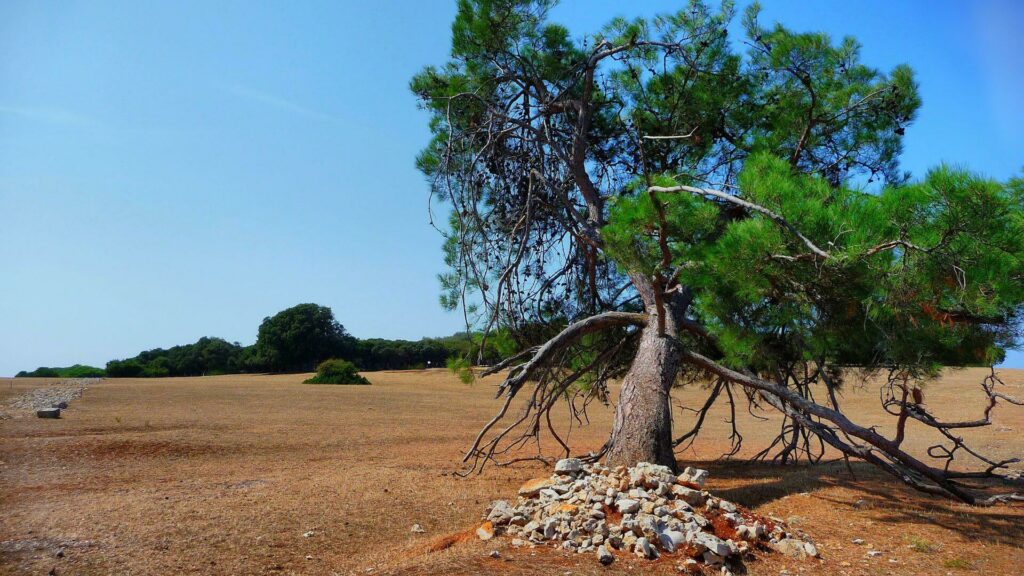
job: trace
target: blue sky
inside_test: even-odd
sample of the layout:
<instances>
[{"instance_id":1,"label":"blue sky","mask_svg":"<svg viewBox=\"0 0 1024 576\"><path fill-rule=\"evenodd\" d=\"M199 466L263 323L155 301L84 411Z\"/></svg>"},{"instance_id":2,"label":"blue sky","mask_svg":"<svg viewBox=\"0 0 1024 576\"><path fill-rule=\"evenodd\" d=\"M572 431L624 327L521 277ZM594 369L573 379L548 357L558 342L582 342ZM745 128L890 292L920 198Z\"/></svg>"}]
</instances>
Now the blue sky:
<instances>
[{"instance_id":1,"label":"blue sky","mask_svg":"<svg viewBox=\"0 0 1024 576\"><path fill-rule=\"evenodd\" d=\"M294 2L48 2L5 0L0 11L0 376L42 365L95 364L212 335L251 344L261 318L299 302L327 304L351 333L361 337L417 338L460 330L461 318L438 307L436 274L442 270L441 239L427 222L427 186L412 162L427 138L426 119L407 90L408 79L424 65L444 62L454 1ZM917 70L924 102L918 122L907 133L904 166L917 174L940 161L955 162L1000 179L1021 171L1024 160L1024 2L993 0L973 2L765 2L764 19L861 39L865 62L885 69L906 61ZM553 14L578 34L593 31L613 16L650 15L680 7L682 2L565 0ZM1024 354L1014 353L1007 365L1024 367Z\"/></svg>"}]
</instances>

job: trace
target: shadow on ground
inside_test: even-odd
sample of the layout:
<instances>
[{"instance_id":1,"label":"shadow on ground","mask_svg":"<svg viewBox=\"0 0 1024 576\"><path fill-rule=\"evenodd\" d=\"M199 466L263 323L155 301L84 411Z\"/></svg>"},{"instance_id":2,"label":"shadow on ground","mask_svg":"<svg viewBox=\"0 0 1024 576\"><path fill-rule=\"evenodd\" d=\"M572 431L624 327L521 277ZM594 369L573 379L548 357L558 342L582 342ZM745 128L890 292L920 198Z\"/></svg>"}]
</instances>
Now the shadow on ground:
<instances>
[{"instance_id":1,"label":"shadow on ground","mask_svg":"<svg viewBox=\"0 0 1024 576\"><path fill-rule=\"evenodd\" d=\"M976 507L917 492L900 484L871 465L863 462L851 462L850 467L841 462L813 465L777 465L745 461L696 461L682 463L710 470L709 489L720 497L755 508L795 495L814 492L814 497L838 508L855 508L870 511L874 521L894 525L931 524L957 533L969 540L982 539L1001 542L1016 546L1024 537L1024 528L1019 514L1009 513L1007 506ZM828 490L839 487L845 490Z\"/></svg>"}]
</instances>

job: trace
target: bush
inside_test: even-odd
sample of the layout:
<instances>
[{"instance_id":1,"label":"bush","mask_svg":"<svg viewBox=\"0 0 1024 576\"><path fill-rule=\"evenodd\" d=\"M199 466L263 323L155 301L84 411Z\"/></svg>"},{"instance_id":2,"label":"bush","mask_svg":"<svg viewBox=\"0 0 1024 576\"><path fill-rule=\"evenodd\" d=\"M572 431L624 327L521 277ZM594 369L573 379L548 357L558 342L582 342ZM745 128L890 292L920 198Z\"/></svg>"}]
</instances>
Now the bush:
<instances>
[{"instance_id":1,"label":"bush","mask_svg":"<svg viewBox=\"0 0 1024 576\"><path fill-rule=\"evenodd\" d=\"M356 366L351 362L340 359L329 359L320 363L317 368L317 376L306 380L305 383L314 384L355 384L366 385L370 383L367 379L358 374Z\"/></svg>"}]
</instances>

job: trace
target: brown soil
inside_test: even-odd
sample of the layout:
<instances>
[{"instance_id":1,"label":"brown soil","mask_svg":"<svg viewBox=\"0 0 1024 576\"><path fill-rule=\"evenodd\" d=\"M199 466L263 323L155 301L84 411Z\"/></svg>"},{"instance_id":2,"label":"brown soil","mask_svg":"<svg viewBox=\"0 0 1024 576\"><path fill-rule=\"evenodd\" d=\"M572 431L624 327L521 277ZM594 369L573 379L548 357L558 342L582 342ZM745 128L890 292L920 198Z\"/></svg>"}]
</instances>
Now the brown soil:
<instances>
[{"instance_id":1,"label":"brown soil","mask_svg":"<svg viewBox=\"0 0 1024 576\"><path fill-rule=\"evenodd\" d=\"M303 376L235 376L148 380L107 380L91 388L56 421L29 417L0 420L0 574L205 574L568 574L675 573L675 561L648 563L622 553L610 568L600 567L592 555L577 556L550 549L513 549L506 537L483 543L472 534L489 500L514 497L521 482L547 473L539 463L494 469L465 479L453 476L466 446L498 406L493 397L495 377L465 386L444 371L369 372L373 386L302 386ZM824 559L797 562L766 553L747 565L750 574L955 574L1019 574L1024 561L1024 506L977 509L912 492L858 463L852 477L843 464L785 467L715 460L727 447L727 409L712 412L694 449L680 455L682 464L710 468L709 489L758 513L780 518L813 536ZM954 371L925 389L927 405L944 418L976 417L983 403L977 389L980 371ZM1024 453L1024 410L1000 405L993 426L969 435L978 447L998 457ZM891 431L892 420L878 409L878 382L848 388L844 405L857 420L884 423L880 430ZM779 421L760 422L741 412L742 458L759 450L775 431ZM571 445L580 450L600 446L609 430L610 410L596 409L589 427L572 430ZM14 395L48 384L48 380L0 380L0 408ZM1008 393L1024 398L1024 372L1003 371ZM704 395L696 386L675 395L682 406L700 406ZM677 430L688 429L693 414L677 409ZM914 435L908 442L921 452L933 437ZM410 533L413 522L426 527L426 534ZM866 558L868 549L884 552L880 558ZM501 559L487 557L496 548Z\"/></svg>"}]
</instances>

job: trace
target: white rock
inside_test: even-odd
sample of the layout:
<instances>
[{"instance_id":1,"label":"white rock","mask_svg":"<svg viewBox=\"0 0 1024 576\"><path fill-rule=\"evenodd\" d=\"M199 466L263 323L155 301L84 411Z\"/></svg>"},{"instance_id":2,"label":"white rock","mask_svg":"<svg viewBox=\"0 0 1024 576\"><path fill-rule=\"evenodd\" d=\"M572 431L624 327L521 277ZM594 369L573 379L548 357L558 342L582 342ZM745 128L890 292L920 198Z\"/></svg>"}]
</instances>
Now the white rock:
<instances>
[{"instance_id":1,"label":"white rock","mask_svg":"<svg viewBox=\"0 0 1024 576\"><path fill-rule=\"evenodd\" d=\"M685 486L678 485L674 485L671 490L671 493L676 497L681 499L691 506L699 506L705 503L706 498L702 492Z\"/></svg>"},{"instance_id":2,"label":"white rock","mask_svg":"<svg viewBox=\"0 0 1024 576\"><path fill-rule=\"evenodd\" d=\"M606 566L610 565L614 561L615 557L603 544L597 548L597 558L600 564Z\"/></svg>"},{"instance_id":3,"label":"white rock","mask_svg":"<svg viewBox=\"0 0 1024 576\"><path fill-rule=\"evenodd\" d=\"M709 473L707 470L699 469L688 468L688 473L685 475L688 477L688 481L698 485L703 488L705 482L708 477Z\"/></svg>"},{"instance_id":4,"label":"white rock","mask_svg":"<svg viewBox=\"0 0 1024 576\"><path fill-rule=\"evenodd\" d=\"M688 532L686 536L686 540L700 549L706 549L719 556L725 557L730 555L732 551L726 542L714 535L704 532Z\"/></svg>"},{"instance_id":5,"label":"white rock","mask_svg":"<svg viewBox=\"0 0 1024 576\"><path fill-rule=\"evenodd\" d=\"M807 555L807 550L803 541L793 538L784 538L771 545L779 552L787 556L798 559L805 558Z\"/></svg>"},{"instance_id":6,"label":"white rock","mask_svg":"<svg viewBox=\"0 0 1024 576\"><path fill-rule=\"evenodd\" d=\"M542 501L545 500L557 500L561 494L550 488L545 488L540 491L539 495Z\"/></svg>"},{"instance_id":7,"label":"white rock","mask_svg":"<svg viewBox=\"0 0 1024 576\"><path fill-rule=\"evenodd\" d=\"M686 539L686 535L681 532L673 530L667 530L659 534L659 543L663 549L669 552L675 552L677 548L685 543Z\"/></svg>"},{"instance_id":8,"label":"white rock","mask_svg":"<svg viewBox=\"0 0 1024 576\"><path fill-rule=\"evenodd\" d=\"M426 531L420 524L416 523L412 525L410 532L415 533L425 533ZM312 534L308 533L306 533L310 535Z\"/></svg>"},{"instance_id":9,"label":"white rock","mask_svg":"<svg viewBox=\"0 0 1024 576\"><path fill-rule=\"evenodd\" d=\"M638 556L650 559L653 559L657 557L657 552L646 537L639 537L634 546L634 553Z\"/></svg>"},{"instance_id":10,"label":"white rock","mask_svg":"<svg viewBox=\"0 0 1024 576\"><path fill-rule=\"evenodd\" d=\"M558 521L552 518L549 518L544 522L543 527L543 534L545 539L553 539L556 533L558 525Z\"/></svg>"},{"instance_id":11,"label":"white rock","mask_svg":"<svg viewBox=\"0 0 1024 576\"><path fill-rule=\"evenodd\" d=\"M577 473L583 470L583 464L581 460L577 458L566 458L558 461L555 466L555 472L561 474L572 474Z\"/></svg>"},{"instance_id":12,"label":"white rock","mask_svg":"<svg viewBox=\"0 0 1024 576\"><path fill-rule=\"evenodd\" d=\"M502 500L497 500L492 502L489 508L490 511L486 518L488 520L497 523L507 523L514 516L514 511L506 501Z\"/></svg>"},{"instance_id":13,"label":"white rock","mask_svg":"<svg viewBox=\"0 0 1024 576\"><path fill-rule=\"evenodd\" d=\"M625 514L629 514L634 513L640 509L641 504L639 500L625 498L621 498L616 501L616 506L619 512Z\"/></svg>"}]
</instances>

